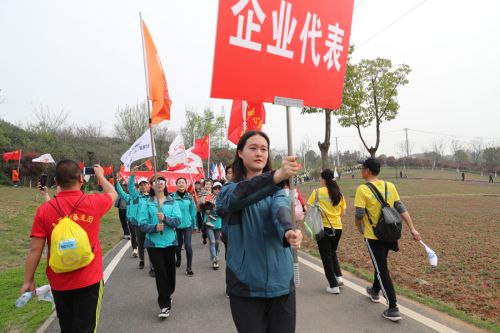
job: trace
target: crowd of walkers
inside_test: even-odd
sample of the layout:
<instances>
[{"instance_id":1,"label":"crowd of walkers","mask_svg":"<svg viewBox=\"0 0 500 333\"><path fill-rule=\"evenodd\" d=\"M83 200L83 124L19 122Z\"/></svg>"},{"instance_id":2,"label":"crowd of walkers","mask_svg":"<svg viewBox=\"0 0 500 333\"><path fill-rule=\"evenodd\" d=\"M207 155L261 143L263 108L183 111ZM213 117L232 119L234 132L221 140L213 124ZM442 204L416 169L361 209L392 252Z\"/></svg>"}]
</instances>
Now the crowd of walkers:
<instances>
[{"instance_id":1,"label":"crowd of walkers","mask_svg":"<svg viewBox=\"0 0 500 333\"><path fill-rule=\"evenodd\" d=\"M200 233L203 244L207 244L208 264L216 271L220 266L222 241L225 249L226 290L234 323L238 332L294 332L296 320L296 294L293 277L293 262L292 249L300 249L303 233L292 224L288 181L298 174L300 167L295 156L284 157L280 168L272 170L269 154L270 141L266 133L251 131L244 134L239 141L233 163L226 167L226 180L206 179L191 186L192 181L181 177L177 179L175 192L169 194L164 176L134 179L138 167L133 168L126 184L116 181L115 189L104 177L101 166L95 165L96 178L103 184L104 194L87 195L80 191L83 179L76 162L67 160L59 162L56 167L56 182L61 191L52 199L45 193L48 201L38 209L31 234L32 243L26 262L25 281L21 291L35 290L34 274L46 241L50 243L55 220L68 215L87 232L96 258L87 266L68 273L58 274L48 264L47 273L52 288L62 332L93 332L97 326L102 292L102 259L98 237L99 220L114 203L118 211L124 238L131 241L132 256L138 258L138 269L144 269L147 255L150 276L155 278L159 307L158 318L168 318L172 309L172 299L176 286L176 269L182 268L185 254L185 273L189 278L195 274L193 266L193 234ZM357 188L354 203L356 227L363 236L374 270L374 282L367 289L367 295L374 302L379 302L381 291L389 306L381 315L392 321L400 320L396 297L388 267L388 251L398 251L398 242L386 242L377 239L373 232L381 213L381 207L372 191L372 185L384 196L387 203L398 211L415 240L420 240L420 235L413 226L411 218L394 185L379 179L380 163L371 157L362 163L361 174L366 183ZM344 282L337 252L342 235L343 217L347 208L346 201L332 171L327 169L321 173L319 188L313 190L306 203L299 192L295 192L295 218L302 220L310 207L317 203L321 209L324 235L317 243L328 285L325 292L339 296ZM84 306L86 311L70 311L72 305L76 310ZM85 223L91 215L94 223Z\"/></svg>"}]
</instances>

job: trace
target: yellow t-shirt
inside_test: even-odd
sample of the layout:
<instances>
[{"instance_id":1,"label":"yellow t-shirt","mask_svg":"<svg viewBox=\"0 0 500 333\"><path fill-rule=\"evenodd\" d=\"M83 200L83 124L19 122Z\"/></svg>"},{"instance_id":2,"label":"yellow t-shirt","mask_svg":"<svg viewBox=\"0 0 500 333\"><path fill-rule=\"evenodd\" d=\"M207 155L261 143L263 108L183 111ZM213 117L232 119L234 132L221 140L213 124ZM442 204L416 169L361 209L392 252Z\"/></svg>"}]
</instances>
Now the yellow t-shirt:
<instances>
[{"instance_id":1,"label":"yellow t-shirt","mask_svg":"<svg viewBox=\"0 0 500 333\"><path fill-rule=\"evenodd\" d=\"M324 227L330 228L333 226L334 229L342 229L342 225L341 218L347 206L344 196L343 195L338 205L333 206L326 187L321 187L323 188L318 189L318 201L320 207L328 218L328 219L323 215L323 223ZM316 191L313 191L308 199L307 204L311 206L315 201L315 195Z\"/></svg>"},{"instance_id":2,"label":"yellow t-shirt","mask_svg":"<svg viewBox=\"0 0 500 333\"><path fill-rule=\"evenodd\" d=\"M363 184L357 187L355 197L354 206L357 208L362 208L367 210L367 214L363 217L364 233L364 238L376 240L378 239L374 234L372 226L368 218L368 213L374 227L377 225L381 212L381 205L375 196L367 185ZM387 201L390 206L393 207L395 202L401 200L394 184L380 180L371 183L379 190L379 191L385 199L385 183L387 183Z\"/></svg>"}]
</instances>

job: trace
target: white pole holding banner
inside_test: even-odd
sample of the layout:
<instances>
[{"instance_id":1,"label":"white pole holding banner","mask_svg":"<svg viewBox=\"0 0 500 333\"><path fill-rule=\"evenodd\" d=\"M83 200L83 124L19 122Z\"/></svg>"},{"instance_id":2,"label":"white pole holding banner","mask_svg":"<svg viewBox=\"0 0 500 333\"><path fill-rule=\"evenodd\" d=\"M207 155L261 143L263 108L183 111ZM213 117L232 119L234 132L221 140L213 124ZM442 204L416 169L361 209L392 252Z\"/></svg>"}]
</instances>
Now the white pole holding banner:
<instances>
[{"instance_id":1,"label":"white pole holding banner","mask_svg":"<svg viewBox=\"0 0 500 333\"><path fill-rule=\"evenodd\" d=\"M274 104L286 106L287 135L288 156L294 156L293 149L292 124L292 112L291 107L303 107L303 101L294 99L279 97L274 97ZM295 186L293 176L289 180L289 193L291 209L291 218L294 229L297 229L297 223L295 215ZM293 252L294 270L294 282L296 287L300 287L300 275L298 257L298 250L294 248Z\"/></svg>"},{"instance_id":2,"label":"white pole holding banner","mask_svg":"<svg viewBox=\"0 0 500 333\"><path fill-rule=\"evenodd\" d=\"M145 77L146 93L147 99L148 121L150 129L150 133L152 149L153 169L154 174L154 178L157 184L158 183L157 176L157 164L156 159L153 128L150 105L149 85L149 81L147 63L147 59L145 47L143 25L142 15L139 11L140 21L140 25L142 42L143 52L143 57ZM160 204L159 199L157 194L156 196L158 208L158 212L160 212ZM163 224L163 222L159 220L159 224ZM164 232L160 232L161 236Z\"/></svg>"}]
</instances>

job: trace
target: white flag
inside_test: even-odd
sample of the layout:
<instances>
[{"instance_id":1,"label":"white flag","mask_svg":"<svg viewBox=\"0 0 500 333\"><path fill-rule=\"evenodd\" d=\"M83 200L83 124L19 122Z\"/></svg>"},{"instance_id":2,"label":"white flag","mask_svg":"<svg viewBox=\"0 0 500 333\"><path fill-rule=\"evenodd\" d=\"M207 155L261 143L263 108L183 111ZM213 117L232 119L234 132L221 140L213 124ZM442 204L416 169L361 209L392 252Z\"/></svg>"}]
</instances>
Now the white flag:
<instances>
[{"instance_id":1,"label":"white flag","mask_svg":"<svg viewBox=\"0 0 500 333\"><path fill-rule=\"evenodd\" d=\"M184 144L183 139L181 135L177 135L174 140L171 144L169 148L169 153L168 151L169 156L167 157L166 161L170 167L171 166L182 165L186 163L187 154L186 153Z\"/></svg>"},{"instance_id":2,"label":"white flag","mask_svg":"<svg viewBox=\"0 0 500 333\"><path fill-rule=\"evenodd\" d=\"M336 179L340 176L339 175L337 171L336 167L335 166L334 173L334 179Z\"/></svg>"},{"instance_id":3,"label":"white flag","mask_svg":"<svg viewBox=\"0 0 500 333\"><path fill-rule=\"evenodd\" d=\"M130 167L133 162L144 158L148 158L153 156L153 151L151 142L150 129L148 128L144 134L138 139L134 143L122 156L120 160L124 165L125 171L129 171Z\"/></svg>"},{"instance_id":4,"label":"white flag","mask_svg":"<svg viewBox=\"0 0 500 333\"><path fill-rule=\"evenodd\" d=\"M428 257L429 262L431 266L437 266L438 258L435 252L429 247L421 240L420 241L420 242L424 247Z\"/></svg>"},{"instance_id":5,"label":"white flag","mask_svg":"<svg viewBox=\"0 0 500 333\"><path fill-rule=\"evenodd\" d=\"M44 154L39 157L32 160L32 162L45 163L56 163L51 155L52 154Z\"/></svg>"},{"instance_id":6,"label":"white flag","mask_svg":"<svg viewBox=\"0 0 500 333\"><path fill-rule=\"evenodd\" d=\"M226 179L226 176L225 169L222 163L219 164L220 174L220 178L222 179Z\"/></svg>"}]
</instances>

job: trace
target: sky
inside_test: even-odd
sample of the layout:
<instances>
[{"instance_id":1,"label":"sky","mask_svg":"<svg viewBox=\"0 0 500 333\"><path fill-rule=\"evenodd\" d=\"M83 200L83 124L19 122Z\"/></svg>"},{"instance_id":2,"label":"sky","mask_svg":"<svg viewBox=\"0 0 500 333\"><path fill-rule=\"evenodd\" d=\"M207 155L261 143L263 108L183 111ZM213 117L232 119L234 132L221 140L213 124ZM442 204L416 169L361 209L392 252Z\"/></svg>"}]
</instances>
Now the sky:
<instances>
[{"instance_id":1,"label":"sky","mask_svg":"<svg viewBox=\"0 0 500 333\"><path fill-rule=\"evenodd\" d=\"M106 134L111 134L117 108L144 101L146 96L139 18L140 10L153 37L165 71L173 105L169 129L178 130L185 124L185 108L201 110L210 105L217 113L224 111L228 123L231 101L210 98L218 0L148 1L113 0L109 1L1 0L0 8L0 94L6 101L0 105L0 118L18 124L30 120L34 106L44 105L55 113L63 109L69 112L69 122L78 124L101 123ZM412 68L408 85L399 88L400 113L395 120L382 124L382 142L378 152L397 156L407 128L413 153L429 150L433 141L438 140L447 144L452 140L458 140L465 146L478 137L487 145L500 145L499 109L498 96L500 92L500 19L500 2L495 0L462 1L444 0L355 0L350 43L358 46L353 56L354 62L381 57L391 59L394 65L405 63ZM296 109L293 118L293 143L297 149L302 142L310 142L312 149L319 151L316 143L324 138L324 115L302 115ZM263 130L270 135L272 147L286 148L285 111L283 107L266 104L267 120ZM331 151L335 152L335 136L340 151L363 149L355 128L342 128L333 117ZM374 128L363 129L369 143L374 144ZM395 21L417 5L419 6L391 26Z\"/></svg>"}]
</instances>

